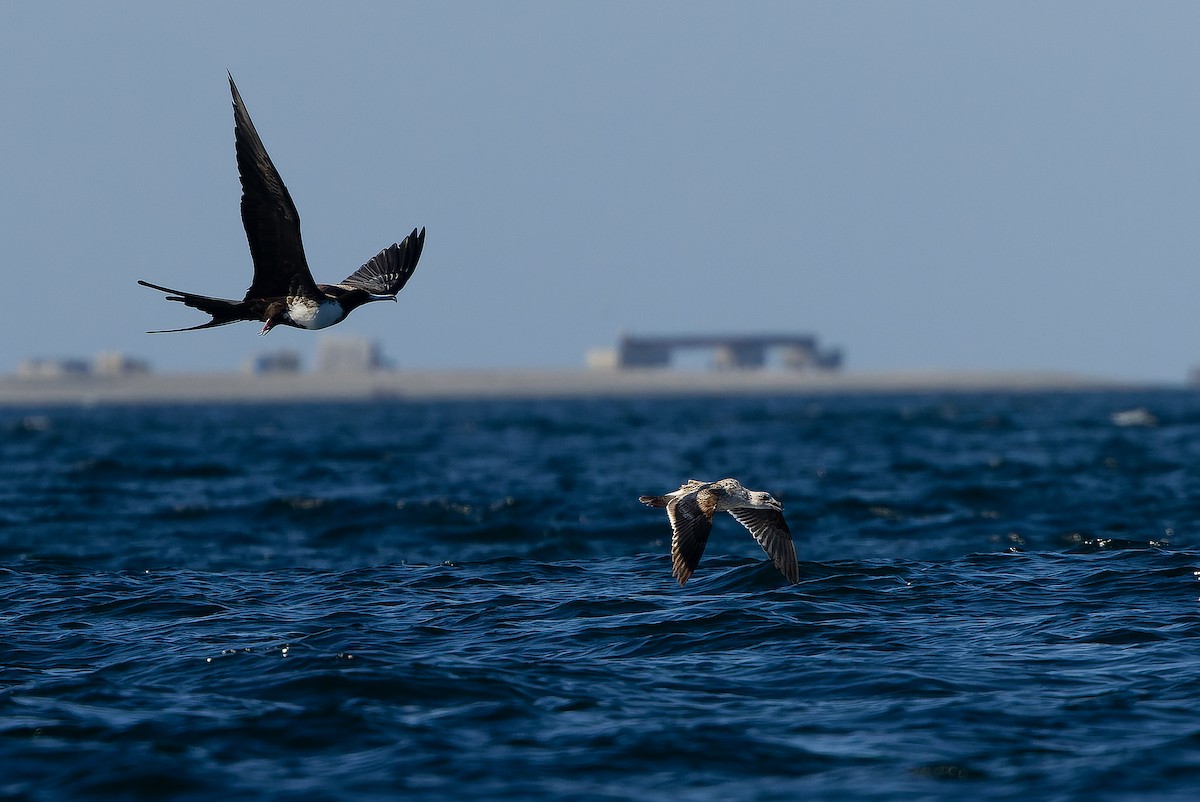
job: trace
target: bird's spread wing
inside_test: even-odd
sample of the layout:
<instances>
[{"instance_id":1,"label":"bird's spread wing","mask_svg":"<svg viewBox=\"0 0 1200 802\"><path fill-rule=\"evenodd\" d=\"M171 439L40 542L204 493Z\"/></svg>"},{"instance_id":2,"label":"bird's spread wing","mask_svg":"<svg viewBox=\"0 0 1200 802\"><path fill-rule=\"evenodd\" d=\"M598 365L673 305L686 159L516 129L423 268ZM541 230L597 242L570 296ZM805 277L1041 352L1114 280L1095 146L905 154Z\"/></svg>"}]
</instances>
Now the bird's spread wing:
<instances>
[{"instance_id":1,"label":"bird's spread wing","mask_svg":"<svg viewBox=\"0 0 1200 802\"><path fill-rule=\"evenodd\" d=\"M254 277L244 299L291 296L321 298L305 258L301 237L299 216L289 193L257 133L231 75L230 86L233 99L237 161L242 188L241 213L254 266Z\"/></svg>"},{"instance_id":2,"label":"bird's spread wing","mask_svg":"<svg viewBox=\"0 0 1200 802\"><path fill-rule=\"evenodd\" d=\"M727 511L746 528L789 581L794 584L799 581L799 568L794 544L790 530L782 513L771 509L747 508L736 508Z\"/></svg>"},{"instance_id":3,"label":"bird's spread wing","mask_svg":"<svg viewBox=\"0 0 1200 802\"><path fill-rule=\"evenodd\" d=\"M414 229L402 242L395 244L381 252L341 282L341 286L365 290L374 295L394 295L402 289L414 271L423 249L425 229Z\"/></svg>"},{"instance_id":4,"label":"bird's spread wing","mask_svg":"<svg viewBox=\"0 0 1200 802\"><path fill-rule=\"evenodd\" d=\"M673 574L681 586L685 584L696 568L703 553L712 528L712 518L716 508L716 497L711 491L702 488L696 492L673 497L666 506L672 529L672 550Z\"/></svg>"}]
</instances>

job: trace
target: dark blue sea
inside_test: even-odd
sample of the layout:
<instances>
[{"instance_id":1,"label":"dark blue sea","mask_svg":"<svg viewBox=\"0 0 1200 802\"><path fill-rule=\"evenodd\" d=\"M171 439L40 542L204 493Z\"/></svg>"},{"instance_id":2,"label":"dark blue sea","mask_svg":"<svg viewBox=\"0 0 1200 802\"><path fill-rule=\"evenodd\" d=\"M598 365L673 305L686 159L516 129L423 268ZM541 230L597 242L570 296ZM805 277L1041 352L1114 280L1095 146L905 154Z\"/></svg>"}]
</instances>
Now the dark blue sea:
<instances>
[{"instance_id":1,"label":"dark blue sea","mask_svg":"<svg viewBox=\"0 0 1200 802\"><path fill-rule=\"evenodd\" d=\"M818 396L806 398L384 403L353 405L123 407L0 409L0 798L28 800L447 800L894 800L899 799L1196 800L1200 782L1200 393L1161 392ZM730 477L780 498L797 541L802 582L790 587L733 517L720 515L696 576L682 589L672 580L666 514L638 504L637 495L674 490L684 479Z\"/></svg>"}]
</instances>

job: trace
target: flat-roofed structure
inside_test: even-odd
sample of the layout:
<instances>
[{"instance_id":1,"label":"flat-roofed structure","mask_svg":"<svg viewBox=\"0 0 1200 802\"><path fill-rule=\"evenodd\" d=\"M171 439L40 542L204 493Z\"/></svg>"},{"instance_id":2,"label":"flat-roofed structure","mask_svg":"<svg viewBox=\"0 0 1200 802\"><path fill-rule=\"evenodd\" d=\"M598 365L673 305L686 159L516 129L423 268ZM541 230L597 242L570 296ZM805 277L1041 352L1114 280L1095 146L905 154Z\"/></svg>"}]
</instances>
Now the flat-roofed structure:
<instances>
[{"instance_id":1,"label":"flat-roofed structure","mask_svg":"<svg viewBox=\"0 0 1200 802\"><path fill-rule=\"evenodd\" d=\"M615 366L620 369L657 368L671 367L673 355L678 351L704 349L712 352L712 366L719 370L761 369L768 366L768 358L772 351L777 353L779 364L786 369L831 371L840 369L843 360L840 349L822 348L813 334L745 334L717 335L697 334L693 335L622 335L619 340Z\"/></svg>"}]
</instances>

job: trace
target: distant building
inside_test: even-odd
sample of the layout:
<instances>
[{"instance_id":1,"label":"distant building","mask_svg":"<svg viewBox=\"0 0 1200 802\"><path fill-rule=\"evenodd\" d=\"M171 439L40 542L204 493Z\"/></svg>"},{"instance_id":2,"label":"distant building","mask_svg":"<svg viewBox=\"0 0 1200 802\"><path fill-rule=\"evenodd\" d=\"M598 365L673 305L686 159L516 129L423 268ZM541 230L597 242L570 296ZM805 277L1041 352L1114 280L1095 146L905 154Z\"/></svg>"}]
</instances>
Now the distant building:
<instances>
[{"instance_id":1,"label":"distant building","mask_svg":"<svg viewBox=\"0 0 1200 802\"><path fill-rule=\"evenodd\" d=\"M616 350L588 352L587 365L599 369L616 367L620 369L669 368L679 352L708 351L711 355L710 367L719 370L763 369L775 364L784 369L834 371L840 369L843 357L840 349L822 348L813 334L783 334L643 336L622 334Z\"/></svg>"},{"instance_id":2,"label":"distant building","mask_svg":"<svg viewBox=\"0 0 1200 802\"><path fill-rule=\"evenodd\" d=\"M86 360L75 358L29 358L18 364L17 375L23 378L59 378L89 376L92 368Z\"/></svg>"},{"instance_id":3,"label":"distant building","mask_svg":"<svg viewBox=\"0 0 1200 802\"><path fill-rule=\"evenodd\" d=\"M103 352L95 356L92 361L92 374L100 376L122 376L146 374L150 372L150 367L148 362L117 352Z\"/></svg>"},{"instance_id":4,"label":"distant building","mask_svg":"<svg viewBox=\"0 0 1200 802\"><path fill-rule=\"evenodd\" d=\"M278 351L265 353L250 357L243 365L243 373L259 375L278 374L294 374L300 372L302 364L300 355L295 351L286 349Z\"/></svg>"},{"instance_id":5,"label":"distant building","mask_svg":"<svg viewBox=\"0 0 1200 802\"><path fill-rule=\"evenodd\" d=\"M366 372L385 369L389 367L383 356L378 343L360 338L325 337L319 341L317 350L315 372L320 373L331 373Z\"/></svg>"},{"instance_id":6,"label":"distant building","mask_svg":"<svg viewBox=\"0 0 1200 802\"><path fill-rule=\"evenodd\" d=\"M75 357L61 358L29 358L18 364L17 375L24 378L58 378L95 376L102 377L141 375L150 373L149 362L117 352L101 352L90 360Z\"/></svg>"},{"instance_id":7,"label":"distant building","mask_svg":"<svg viewBox=\"0 0 1200 802\"><path fill-rule=\"evenodd\" d=\"M618 354L616 350L611 348L595 348L587 351L585 355L585 363L587 368L593 370L612 370L619 367L618 360Z\"/></svg>"}]
</instances>

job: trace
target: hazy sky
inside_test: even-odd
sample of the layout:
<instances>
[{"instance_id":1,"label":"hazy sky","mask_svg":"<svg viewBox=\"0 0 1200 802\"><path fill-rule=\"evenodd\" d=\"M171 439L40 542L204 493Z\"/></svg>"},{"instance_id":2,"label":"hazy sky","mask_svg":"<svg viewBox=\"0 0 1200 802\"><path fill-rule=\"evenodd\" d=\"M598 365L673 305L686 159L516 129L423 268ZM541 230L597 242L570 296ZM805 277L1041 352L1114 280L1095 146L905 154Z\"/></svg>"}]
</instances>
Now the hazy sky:
<instances>
[{"instance_id":1,"label":"hazy sky","mask_svg":"<svg viewBox=\"0 0 1200 802\"><path fill-rule=\"evenodd\" d=\"M289 347L309 357L321 335L376 338L399 367L582 366L586 349L612 345L622 329L635 333L809 331L846 350L849 369L1058 369L1119 378L1181 380L1200 357L1200 4L1167 2L736 2L243 2L6 2L0 7L0 278L7 291L0 323L0 372L12 372L22 358L126 351L163 370L235 369L250 355ZM240 299L252 269L241 223L227 70L232 71L263 140L299 207L309 262L318 281L335 282L417 225L429 229L424 256L398 303L367 306L323 334L280 328L262 339L252 322L187 334L147 335L144 330L199 324L207 318L134 283L140 278L195 292Z\"/></svg>"}]
</instances>

